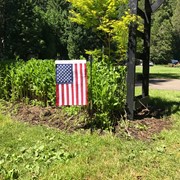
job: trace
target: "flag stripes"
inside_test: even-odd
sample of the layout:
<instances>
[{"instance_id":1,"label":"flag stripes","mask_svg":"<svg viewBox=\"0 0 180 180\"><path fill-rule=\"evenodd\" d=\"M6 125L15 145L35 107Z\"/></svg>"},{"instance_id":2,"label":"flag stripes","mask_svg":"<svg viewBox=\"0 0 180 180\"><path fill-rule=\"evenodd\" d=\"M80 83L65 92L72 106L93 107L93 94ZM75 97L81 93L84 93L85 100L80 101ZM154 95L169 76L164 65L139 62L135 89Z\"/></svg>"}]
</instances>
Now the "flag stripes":
<instances>
[{"instance_id":1,"label":"flag stripes","mask_svg":"<svg viewBox=\"0 0 180 180\"><path fill-rule=\"evenodd\" d=\"M58 81L56 84L56 104L57 106L76 105L87 105L87 80L86 65L86 61L78 60L74 60L72 61L56 61L56 68L58 68L57 66L60 64L72 64L72 76L73 82L71 83L62 83L61 85L61 77L57 77L59 76L58 74L59 70L56 70L56 81ZM69 66L67 66L64 73L66 73L67 67ZM61 66L61 74L63 66Z\"/></svg>"}]
</instances>

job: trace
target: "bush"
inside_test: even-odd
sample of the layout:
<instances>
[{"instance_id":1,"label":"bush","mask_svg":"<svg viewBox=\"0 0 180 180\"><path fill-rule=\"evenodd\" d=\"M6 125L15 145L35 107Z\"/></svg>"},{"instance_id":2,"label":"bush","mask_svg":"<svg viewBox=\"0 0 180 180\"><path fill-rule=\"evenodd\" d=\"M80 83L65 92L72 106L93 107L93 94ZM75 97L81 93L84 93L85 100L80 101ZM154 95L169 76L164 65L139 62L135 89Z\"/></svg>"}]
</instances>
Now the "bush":
<instances>
[{"instance_id":1,"label":"bush","mask_svg":"<svg viewBox=\"0 0 180 180\"><path fill-rule=\"evenodd\" d=\"M116 124L116 120L120 118L123 108L124 110L125 104L125 94L126 88L125 79L126 71L124 66L114 66L111 64L106 63L103 61L99 62L95 59L92 64L92 83L91 85L90 78L91 74L90 69L90 64L89 67L88 75L89 95L89 100L91 100L91 91L92 93L92 109L94 122L96 126L100 127L107 128L111 127L115 122Z\"/></svg>"}]
</instances>

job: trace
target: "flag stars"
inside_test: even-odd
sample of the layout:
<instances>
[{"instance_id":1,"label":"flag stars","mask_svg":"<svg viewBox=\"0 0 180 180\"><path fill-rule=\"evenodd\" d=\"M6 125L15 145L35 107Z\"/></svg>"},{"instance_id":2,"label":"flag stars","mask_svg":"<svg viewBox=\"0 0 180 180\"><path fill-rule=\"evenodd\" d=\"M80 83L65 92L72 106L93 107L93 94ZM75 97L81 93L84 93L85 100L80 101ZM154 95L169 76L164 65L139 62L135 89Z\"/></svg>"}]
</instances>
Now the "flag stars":
<instances>
[{"instance_id":1,"label":"flag stars","mask_svg":"<svg viewBox=\"0 0 180 180\"><path fill-rule=\"evenodd\" d=\"M73 82L73 68L72 64L57 64L56 71L56 82L59 84L72 84Z\"/></svg>"}]
</instances>

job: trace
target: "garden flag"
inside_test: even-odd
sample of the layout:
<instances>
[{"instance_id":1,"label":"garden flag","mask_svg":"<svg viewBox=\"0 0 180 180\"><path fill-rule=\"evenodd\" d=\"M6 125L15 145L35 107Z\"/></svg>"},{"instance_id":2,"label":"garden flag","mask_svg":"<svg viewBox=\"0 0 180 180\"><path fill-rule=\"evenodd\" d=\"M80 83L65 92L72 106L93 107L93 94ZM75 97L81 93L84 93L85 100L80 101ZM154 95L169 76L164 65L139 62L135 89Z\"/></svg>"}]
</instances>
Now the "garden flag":
<instances>
[{"instance_id":1,"label":"garden flag","mask_svg":"<svg viewBox=\"0 0 180 180\"><path fill-rule=\"evenodd\" d=\"M56 106L76 105L87 105L87 79L86 64L86 60L57 60L55 61L56 67Z\"/></svg>"}]
</instances>

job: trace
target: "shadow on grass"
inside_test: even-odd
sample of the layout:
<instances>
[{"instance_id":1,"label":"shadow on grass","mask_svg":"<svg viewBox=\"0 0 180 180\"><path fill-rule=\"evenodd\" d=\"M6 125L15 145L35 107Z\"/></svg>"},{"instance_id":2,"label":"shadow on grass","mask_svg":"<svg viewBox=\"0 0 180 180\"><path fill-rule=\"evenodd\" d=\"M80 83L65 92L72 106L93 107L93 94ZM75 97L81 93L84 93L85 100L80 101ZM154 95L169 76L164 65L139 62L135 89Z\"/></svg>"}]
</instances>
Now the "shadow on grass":
<instances>
[{"instance_id":1,"label":"shadow on grass","mask_svg":"<svg viewBox=\"0 0 180 180\"><path fill-rule=\"evenodd\" d=\"M156 79L180 79L180 75L177 73L168 73L170 74L166 73L167 74L163 73L150 73L150 80L151 78ZM142 73L136 73L137 79L137 80L141 80L142 78Z\"/></svg>"},{"instance_id":2,"label":"shadow on grass","mask_svg":"<svg viewBox=\"0 0 180 180\"><path fill-rule=\"evenodd\" d=\"M164 79L158 78L156 79L149 79L150 86L151 85L160 85L164 86L168 85L169 82L172 82L172 79ZM136 86L142 86L142 81L140 80L136 82ZM175 80L179 82L180 79L177 79ZM166 89L166 87L163 88Z\"/></svg>"},{"instance_id":3,"label":"shadow on grass","mask_svg":"<svg viewBox=\"0 0 180 180\"><path fill-rule=\"evenodd\" d=\"M163 74L159 73L152 73L151 75L150 73L150 78L158 78L171 79L180 79L180 75L176 73L171 73L167 74L161 73Z\"/></svg>"},{"instance_id":4,"label":"shadow on grass","mask_svg":"<svg viewBox=\"0 0 180 180\"><path fill-rule=\"evenodd\" d=\"M180 102L174 101L169 101L168 99L168 101L162 98L157 98L158 97L154 98L150 98L150 105L152 105L158 108L164 109L165 111L165 115L169 115L168 116L172 114L175 114L180 111Z\"/></svg>"},{"instance_id":5,"label":"shadow on grass","mask_svg":"<svg viewBox=\"0 0 180 180\"><path fill-rule=\"evenodd\" d=\"M150 98L148 110L142 110L136 113L135 118L136 119L152 118L153 117L159 119L160 119L165 116L169 116L176 113L180 112L180 102L174 101L168 101L162 98L152 98L154 97Z\"/></svg>"}]
</instances>

